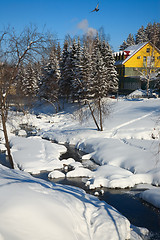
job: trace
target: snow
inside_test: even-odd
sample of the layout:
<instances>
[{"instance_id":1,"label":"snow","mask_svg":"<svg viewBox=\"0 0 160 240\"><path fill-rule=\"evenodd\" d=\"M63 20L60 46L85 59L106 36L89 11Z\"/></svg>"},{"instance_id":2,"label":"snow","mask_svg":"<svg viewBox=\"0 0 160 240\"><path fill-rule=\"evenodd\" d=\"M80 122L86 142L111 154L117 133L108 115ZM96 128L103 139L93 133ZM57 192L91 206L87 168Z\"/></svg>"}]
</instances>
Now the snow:
<instances>
[{"instance_id":1,"label":"snow","mask_svg":"<svg viewBox=\"0 0 160 240\"><path fill-rule=\"evenodd\" d=\"M50 172L49 178L74 177L86 177L86 185L90 189L96 189L97 187L120 188L134 187L136 185L146 186L148 190L142 191L141 198L160 208L160 174L159 145L159 113L160 99L142 99L110 99L111 112L110 116L104 118L104 132L98 132L95 127L92 119L90 118L81 125L76 116L78 113L76 105L67 105L64 111L57 114L45 114L45 109L37 116L32 113L24 117L12 115L7 124L13 158L16 165L25 172L38 173L45 170ZM27 209L36 214L38 219L33 232L34 239L44 239L44 232L48 232L50 237L53 234L49 224L56 224L51 218L60 220L60 214L63 210L66 218L70 219L69 223L64 221L60 226L64 228L64 233L68 239L105 239L103 235L107 236L107 239L121 239L129 238L131 233L131 239L140 239L138 232L129 228L129 223L124 220L123 216L116 215L116 220L111 221L117 212L103 203L97 202L96 198L87 195L84 191L70 187L58 185L51 186L50 184L30 177L27 173L5 169L1 166L3 174L0 177L4 183L3 194L0 194L3 204L0 204L0 214L4 214L6 221L11 221L15 230L19 220L15 212L21 213L20 216L23 220L16 235L11 239L24 239L17 236L25 236L24 232L30 230L31 226L24 217L26 213L22 211ZM66 152L66 148L61 143L67 143L76 145L75 146L86 153L83 157L82 163L77 163L73 158L59 160L60 154ZM39 136L26 138L19 136L14 136L13 131L19 128L19 124L26 124L36 127ZM9 239L6 224L0 224L0 233L4 239ZM92 158L98 165L93 171L86 168L87 164ZM40 234L35 233L39 223L45 226L45 221L48 222L48 227L41 230ZM43 212L44 206L43 198L50 203L46 206L46 211ZM56 232L62 232L59 226L55 226ZM61 144L56 144L43 138L56 141ZM8 179L3 176L4 172L11 177ZM10 194L14 196L12 205ZM56 213L48 209L57 209ZM39 199L36 207L36 203L35 199ZM34 214L32 224L36 218ZM25 239L32 239L28 235ZM65 191L66 195L61 196ZM72 220L76 218L76 223ZM29 229L24 229L22 225ZM116 228L119 229L117 234ZM6 200L9 195L8 202ZM14 216L13 221L11 216Z\"/></svg>"},{"instance_id":2,"label":"snow","mask_svg":"<svg viewBox=\"0 0 160 240\"><path fill-rule=\"evenodd\" d=\"M19 136L27 136L27 134L25 130L19 130L18 135Z\"/></svg>"},{"instance_id":3,"label":"snow","mask_svg":"<svg viewBox=\"0 0 160 240\"><path fill-rule=\"evenodd\" d=\"M158 208L160 208L160 189L158 188L153 189L145 190L145 191L141 193L140 197L144 200Z\"/></svg>"},{"instance_id":4,"label":"snow","mask_svg":"<svg viewBox=\"0 0 160 240\"><path fill-rule=\"evenodd\" d=\"M5 145L4 144L0 144L0 151L5 151L6 149Z\"/></svg>"},{"instance_id":5,"label":"snow","mask_svg":"<svg viewBox=\"0 0 160 240\"><path fill-rule=\"evenodd\" d=\"M55 170L53 171L48 174L48 178L54 179L58 178L56 179L61 178L65 178L65 174L57 170Z\"/></svg>"},{"instance_id":6,"label":"snow","mask_svg":"<svg viewBox=\"0 0 160 240\"><path fill-rule=\"evenodd\" d=\"M129 57L126 58L123 62L123 64L135 54L149 42L145 42L143 43L139 43L141 44L133 45L128 47L123 51L130 51L130 53Z\"/></svg>"},{"instance_id":7,"label":"snow","mask_svg":"<svg viewBox=\"0 0 160 240\"><path fill-rule=\"evenodd\" d=\"M96 240L104 240L109 239L113 240L126 239L130 239L130 222L115 209L109 205L99 200L95 197L87 194L81 189L69 186L58 185L34 178L29 175L18 170L11 170L0 165L0 239L25 240L29 239L40 240L46 239L49 240L53 239L80 240L87 240L91 239Z\"/></svg>"},{"instance_id":8,"label":"snow","mask_svg":"<svg viewBox=\"0 0 160 240\"><path fill-rule=\"evenodd\" d=\"M27 138L19 137L11 137L10 142L11 146L12 146L11 150L14 162L17 164L20 169L34 174L41 173L39 172L45 170L47 171L56 169L60 169L63 167L63 163L59 160L60 154L66 152L66 147L48 141L36 136Z\"/></svg>"},{"instance_id":9,"label":"snow","mask_svg":"<svg viewBox=\"0 0 160 240\"><path fill-rule=\"evenodd\" d=\"M147 97L149 94L149 97L156 97L154 98L158 97L158 94L154 93L150 88L147 95L147 91L146 90L138 89L134 91L128 95L128 98L140 98Z\"/></svg>"},{"instance_id":10,"label":"snow","mask_svg":"<svg viewBox=\"0 0 160 240\"><path fill-rule=\"evenodd\" d=\"M90 177L87 182L89 188L95 188L101 186L112 188L121 188L132 187L138 184L147 184L160 185L160 164L158 151L159 147L159 128L158 124L159 114L159 109L160 99L145 99L141 98L140 100L133 99L127 99L111 100L110 105L111 103L112 112L110 116L104 120L104 132L97 132L91 119L80 126L76 118L74 119L70 113L56 115L53 120L57 123L48 128L44 127L41 131L40 135L47 138L56 140L59 142L67 142L73 144L78 148L87 153L83 158L83 162L87 159L92 159L102 166L96 169ZM142 91L138 90L138 95L141 93L142 98Z\"/></svg>"},{"instance_id":11,"label":"snow","mask_svg":"<svg viewBox=\"0 0 160 240\"><path fill-rule=\"evenodd\" d=\"M81 167L78 167L74 169L75 170L70 171L65 175L68 177L91 177L92 175L92 173L89 169Z\"/></svg>"}]
</instances>

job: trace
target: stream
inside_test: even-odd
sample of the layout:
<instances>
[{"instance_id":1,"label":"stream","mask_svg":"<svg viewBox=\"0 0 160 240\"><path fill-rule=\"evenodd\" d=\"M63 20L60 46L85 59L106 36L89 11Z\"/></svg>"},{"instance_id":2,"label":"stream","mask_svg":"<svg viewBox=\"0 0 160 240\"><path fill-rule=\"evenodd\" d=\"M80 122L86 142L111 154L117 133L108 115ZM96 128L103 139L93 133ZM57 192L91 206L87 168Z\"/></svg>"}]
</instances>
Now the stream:
<instances>
[{"instance_id":1,"label":"stream","mask_svg":"<svg viewBox=\"0 0 160 240\"><path fill-rule=\"evenodd\" d=\"M117 209L121 213L134 225L139 227L143 227L147 228L150 232L149 238L146 239L153 240L160 240L160 210L145 202L139 198L140 192L146 190L141 188L139 189L135 187L131 189L111 189L103 188L105 194L99 194L98 198L103 201L111 205ZM33 175L34 177L42 179L60 184L70 185L78 187L84 189L87 193L95 195L95 191L100 191L100 189L94 190L89 190L85 185L84 178L75 178L53 179L48 179L48 172L44 171L39 174ZM60 160L64 159L71 158L82 163L84 167L88 168L91 170L95 169L98 165L91 160L87 161L82 160L82 156L84 153L75 149L73 145L64 144L67 148L67 152L61 155ZM8 161L6 161L6 157L4 152L0 152L0 163L5 166L10 167Z\"/></svg>"},{"instance_id":2,"label":"stream","mask_svg":"<svg viewBox=\"0 0 160 240\"><path fill-rule=\"evenodd\" d=\"M103 201L113 206L114 207L125 216L126 216L131 223L132 224L139 227L143 227L147 228L150 232L149 238L146 239L153 240L160 240L160 210L140 199L139 196L140 193L146 189L144 189L135 187L131 189L113 189L103 188L105 194L99 194L98 198ZM84 178L75 178L53 179L48 179L48 172L40 172L42 173L32 176L39 178L52 182L60 184L70 185L84 189L88 193L94 195L96 190L91 190L86 187L85 184ZM96 168L97 164L91 161L87 161L86 163L83 163L82 158L83 152L79 151L72 146L66 144L67 150L66 154L61 155L61 159L73 158L77 161L79 161L88 168L92 170ZM100 189L97 190L100 191Z\"/></svg>"}]
</instances>

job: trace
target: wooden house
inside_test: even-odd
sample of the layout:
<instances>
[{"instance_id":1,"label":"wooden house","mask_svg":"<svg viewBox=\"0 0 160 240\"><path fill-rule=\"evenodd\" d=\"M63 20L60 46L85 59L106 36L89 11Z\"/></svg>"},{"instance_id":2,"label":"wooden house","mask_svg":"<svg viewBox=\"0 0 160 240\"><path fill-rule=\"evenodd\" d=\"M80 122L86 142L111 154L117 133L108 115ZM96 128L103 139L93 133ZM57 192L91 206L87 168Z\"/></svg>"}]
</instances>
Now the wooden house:
<instances>
[{"instance_id":1,"label":"wooden house","mask_svg":"<svg viewBox=\"0 0 160 240\"><path fill-rule=\"evenodd\" d=\"M133 45L120 52L114 53L115 59L115 64L116 66L119 79L119 87L120 91L125 91L127 92L141 88L144 89L146 84L144 80L146 75L150 73L151 77L150 76L150 80L154 80L155 78L156 73L160 67L160 50L153 45L153 44L149 42L145 42L137 45Z\"/></svg>"}]
</instances>

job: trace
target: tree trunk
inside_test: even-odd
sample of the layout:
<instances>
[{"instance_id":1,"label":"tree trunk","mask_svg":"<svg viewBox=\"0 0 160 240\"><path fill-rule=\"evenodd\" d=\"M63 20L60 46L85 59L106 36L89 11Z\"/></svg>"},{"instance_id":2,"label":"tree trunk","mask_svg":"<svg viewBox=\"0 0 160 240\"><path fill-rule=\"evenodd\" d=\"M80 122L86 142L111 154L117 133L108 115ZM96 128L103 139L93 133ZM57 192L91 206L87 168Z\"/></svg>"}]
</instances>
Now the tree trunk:
<instances>
[{"instance_id":1,"label":"tree trunk","mask_svg":"<svg viewBox=\"0 0 160 240\"><path fill-rule=\"evenodd\" d=\"M3 106L1 109L1 113L2 123L5 140L5 144L7 149L7 152L9 160L10 163L12 168L14 169L14 165L13 160L11 153L10 148L8 137L6 125L6 117L5 116Z\"/></svg>"},{"instance_id":2,"label":"tree trunk","mask_svg":"<svg viewBox=\"0 0 160 240\"><path fill-rule=\"evenodd\" d=\"M91 114L95 123L97 127L97 130L100 131L101 130L98 124L94 115L94 113L89 102L87 100L87 103L89 107Z\"/></svg>"},{"instance_id":3,"label":"tree trunk","mask_svg":"<svg viewBox=\"0 0 160 240\"><path fill-rule=\"evenodd\" d=\"M100 102L98 102L99 106L99 110L100 124L100 130L103 131L103 125L102 114L101 101L101 100L100 97L98 101Z\"/></svg>"}]
</instances>

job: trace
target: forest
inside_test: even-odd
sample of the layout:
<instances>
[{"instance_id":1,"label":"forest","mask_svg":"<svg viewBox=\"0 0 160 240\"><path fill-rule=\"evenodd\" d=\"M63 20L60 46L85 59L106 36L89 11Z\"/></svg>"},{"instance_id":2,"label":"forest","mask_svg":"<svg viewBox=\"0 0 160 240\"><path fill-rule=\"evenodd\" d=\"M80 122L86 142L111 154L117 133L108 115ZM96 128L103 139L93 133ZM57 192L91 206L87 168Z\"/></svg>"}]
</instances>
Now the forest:
<instances>
[{"instance_id":1,"label":"forest","mask_svg":"<svg viewBox=\"0 0 160 240\"><path fill-rule=\"evenodd\" d=\"M120 50L123 50L129 46L141 43L150 41L152 43L159 49L160 49L160 23L153 22L155 23L151 24L153 23L148 23L146 27L146 28L142 25L138 30L136 34L130 33L127 38L127 39L123 41L123 42L120 46Z\"/></svg>"},{"instance_id":2,"label":"forest","mask_svg":"<svg viewBox=\"0 0 160 240\"><path fill-rule=\"evenodd\" d=\"M114 59L112 55L112 51L109 43L104 40L101 40L98 35L94 37L85 36L82 42L79 37L72 39L68 37L64 42L63 46L61 47L59 42L53 41L52 45L47 50L39 61L30 62L26 64L20 64L15 82L16 91L22 100L25 95L25 98L29 96L29 99L36 97L52 102L58 103L59 97L64 97L68 101L69 99L73 101L91 98L106 97L109 93L118 91L118 81L116 69L114 65Z\"/></svg>"}]
</instances>

